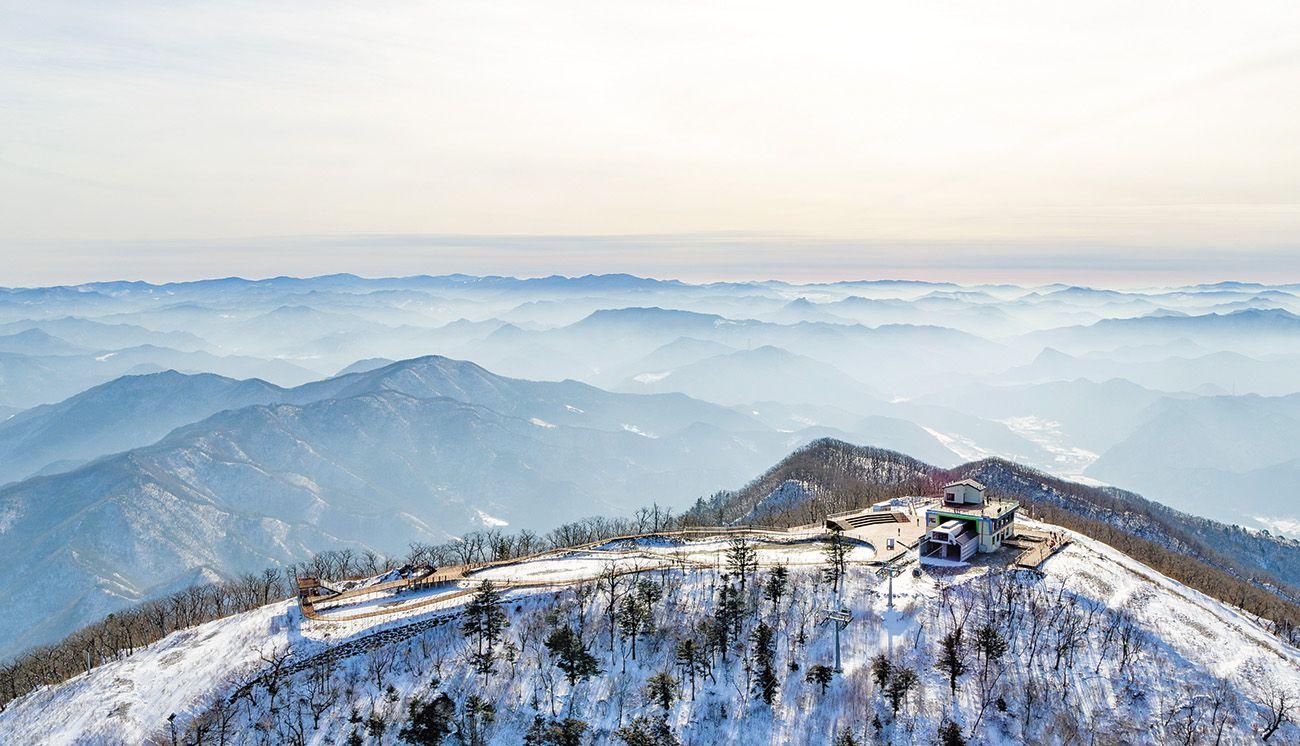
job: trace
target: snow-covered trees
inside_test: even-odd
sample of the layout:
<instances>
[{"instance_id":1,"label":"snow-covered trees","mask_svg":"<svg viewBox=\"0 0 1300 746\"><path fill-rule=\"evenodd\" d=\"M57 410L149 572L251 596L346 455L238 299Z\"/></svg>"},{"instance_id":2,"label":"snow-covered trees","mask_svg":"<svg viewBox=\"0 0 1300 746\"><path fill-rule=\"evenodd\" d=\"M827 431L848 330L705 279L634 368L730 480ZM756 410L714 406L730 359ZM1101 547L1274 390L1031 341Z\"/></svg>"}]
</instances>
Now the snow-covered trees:
<instances>
[{"instance_id":1,"label":"snow-covered trees","mask_svg":"<svg viewBox=\"0 0 1300 746\"><path fill-rule=\"evenodd\" d=\"M939 655L934 667L945 673L948 678L952 696L956 696L958 679L967 669L962 642L961 628L957 628L944 635L939 644Z\"/></svg>"},{"instance_id":2,"label":"snow-covered trees","mask_svg":"<svg viewBox=\"0 0 1300 746\"><path fill-rule=\"evenodd\" d=\"M833 681L834 672L832 668L823 664L816 664L809 667L805 677L806 682L816 684L819 688L820 692L824 695L829 685Z\"/></svg>"},{"instance_id":3,"label":"snow-covered trees","mask_svg":"<svg viewBox=\"0 0 1300 746\"><path fill-rule=\"evenodd\" d=\"M976 631L974 644L978 654L980 706L972 730L978 727L990 702L991 690L1001 677L1004 669L998 664L1009 648L1007 641L993 624L987 622Z\"/></svg>"},{"instance_id":4,"label":"snow-covered trees","mask_svg":"<svg viewBox=\"0 0 1300 746\"><path fill-rule=\"evenodd\" d=\"M646 699L662 709L665 716L671 708L673 703L678 697L678 683L668 672L662 672L651 676L646 685L645 690Z\"/></svg>"},{"instance_id":5,"label":"snow-covered trees","mask_svg":"<svg viewBox=\"0 0 1300 746\"><path fill-rule=\"evenodd\" d=\"M785 593L788 583L788 569L783 565L778 565L769 572L766 580L763 585L763 598L772 604L772 610L774 617L777 613L780 601Z\"/></svg>"},{"instance_id":6,"label":"snow-covered trees","mask_svg":"<svg viewBox=\"0 0 1300 746\"><path fill-rule=\"evenodd\" d=\"M878 689L883 691L888 684L893 670L893 665L888 655L882 652L875 655L871 661L871 676Z\"/></svg>"},{"instance_id":7,"label":"snow-covered trees","mask_svg":"<svg viewBox=\"0 0 1300 746\"><path fill-rule=\"evenodd\" d=\"M775 634L770 626L765 622L760 621L750 636L752 647L751 660L756 672L754 683L754 689L764 703L770 706L775 700L780 684L775 668Z\"/></svg>"},{"instance_id":8,"label":"snow-covered trees","mask_svg":"<svg viewBox=\"0 0 1300 746\"><path fill-rule=\"evenodd\" d=\"M523 746L578 746L582 745L584 734L591 728L587 722L574 718L566 718L562 720L546 720L538 714L524 735Z\"/></svg>"},{"instance_id":9,"label":"snow-covered trees","mask_svg":"<svg viewBox=\"0 0 1300 746\"><path fill-rule=\"evenodd\" d=\"M628 746L676 746L679 742L666 722L656 718L642 716L637 718L627 725L615 731L615 736Z\"/></svg>"},{"instance_id":10,"label":"snow-covered trees","mask_svg":"<svg viewBox=\"0 0 1300 746\"><path fill-rule=\"evenodd\" d=\"M938 741L941 746L965 746L967 741L963 734L962 729L958 724L950 720L946 720L939 726L938 733Z\"/></svg>"},{"instance_id":11,"label":"snow-covered trees","mask_svg":"<svg viewBox=\"0 0 1300 746\"><path fill-rule=\"evenodd\" d=\"M987 692L992 677L991 668L1007 651L1009 647L1005 639L992 624L984 624L976 632L974 644L979 656L981 690Z\"/></svg>"},{"instance_id":12,"label":"snow-covered trees","mask_svg":"<svg viewBox=\"0 0 1300 746\"><path fill-rule=\"evenodd\" d=\"M694 701L695 697L697 676L703 676L707 674L709 669L707 655L694 637L687 636L679 640L675 650L675 662L683 677L688 680L690 684L691 700Z\"/></svg>"},{"instance_id":13,"label":"snow-covered trees","mask_svg":"<svg viewBox=\"0 0 1300 746\"><path fill-rule=\"evenodd\" d=\"M456 732L461 742L467 746L486 746L488 737L487 731L496 718L496 709L494 705L477 695L472 694L467 697L461 708L457 723Z\"/></svg>"},{"instance_id":14,"label":"snow-covered trees","mask_svg":"<svg viewBox=\"0 0 1300 746\"><path fill-rule=\"evenodd\" d=\"M406 742L420 746L439 746L451 734L455 715L455 704L446 693L441 693L430 699L413 699L409 706L409 720L399 733L399 737Z\"/></svg>"},{"instance_id":15,"label":"snow-covered trees","mask_svg":"<svg viewBox=\"0 0 1300 746\"><path fill-rule=\"evenodd\" d=\"M878 683L883 682L882 688L889 702L893 715L897 715L906 697L919 683L919 678L914 670L910 668L891 664L887 657L883 658L878 657L873 663L873 676Z\"/></svg>"},{"instance_id":16,"label":"snow-covered trees","mask_svg":"<svg viewBox=\"0 0 1300 746\"><path fill-rule=\"evenodd\" d=\"M496 647L500 642L505 629L509 626L509 621L505 613L501 608L501 595L491 580L483 582L466 607L463 616L462 631L473 639L476 649L470 656L470 664L476 672L485 676L494 673L497 656Z\"/></svg>"},{"instance_id":17,"label":"snow-covered trees","mask_svg":"<svg viewBox=\"0 0 1300 746\"><path fill-rule=\"evenodd\" d=\"M764 568L742 596L736 574L696 564L642 571L620 546L615 609L615 653L624 655L624 668L602 662L609 598L595 582L500 594L494 604L469 596L457 612L445 609L446 627L393 642L396 629L421 625L423 617L375 626L375 644L354 648L351 659L255 660L255 678L235 682L242 694L215 702L188 723L178 718L178 743L217 743L224 717L230 745L314 742L323 731L389 746L415 723L420 708L443 702L425 717L444 722L445 742L552 744L717 742L794 727L836 743L870 742L873 725L879 742L929 742L955 735L976 743L1004 740L1039 742L1100 727L1124 742L1199 743L1291 740L1295 705L1283 700L1278 720L1254 691L1205 681L1152 686L1153 673L1174 662L1167 644L1152 637L1150 615L1128 600L1112 611L1092 607L1059 577L1012 571L903 580L901 608L882 615L877 577L852 564L840 582L840 602L854 611L842 680L829 670L831 630L811 623L834 593L831 584L819 585L821 550L814 549L789 566L779 604L766 594L776 568ZM496 673L483 677L468 664L478 651L476 616L491 607L509 619L495 642ZM1160 601L1159 589L1140 587L1144 604ZM960 661L954 695L952 674L951 661ZM957 726L938 731L944 717ZM751 613L760 597L763 614Z\"/></svg>"},{"instance_id":18,"label":"snow-covered trees","mask_svg":"<svg viewBox=\"0 0 1300 746\"><path fill-rule=\"evenodd\" d=\"M839 594L841 580L847 571L850 546L843 536L841 530L835 529L830 532L823 549L824 553L824 560L823 575L827 583L831 584L834 593Z\"/></svg>"},{"instance_id":19,"label":"snow-covered trees","mask_svg":"<svg viewBox=\"0 0 1300 746\"><path fill-rule=\"evenodd\" d=\"M743 596L746 586L747 577L757 571L757 554L752 542L740 535L729 539L726 555L727 568L738 579L741 593Z\"/></svg>"},{"instance_id":20,"label":"snow-covered trees","mask_svg":"<svg viewBox=\"0 0 1300 746\"><path fill-rule=\"evenodd\" d=\"M555 664L563 673L571 688L579 682L587 679L601 672L597 659L589 653L575 629L567 624L559 627L546 638L545 646L555 658Z\"/></svg>"},{"instance_id":21,"label":"snow-covered trees","mask_svg":"<svg viewBox=\"0 0 1300 746\"><path fill-rule=\"evenodd\" d=\"M719 600L714 610L712 623L709 627L711 644L721 653L722 659L726 661L730 641L740 635L743 620L745 604L738 588L727 582L719 591Z\"/></svg>"},{"instance_id":22,"label":"snow-covered trees","mask_svg":"<svg viewBox=\"0 0 1300 746\"><path fill-rule=\"evenodd\" d=\"M618 608L617 617L618 628L622 632L625 642L630 641L631 659L636 660L636 647L637 639L641 634L653 631L653 610L655 603L662 597L662 591L659 585L649 580L642 580L637 583L631 592L626 594Z\"/></svg>"}]
</instances>

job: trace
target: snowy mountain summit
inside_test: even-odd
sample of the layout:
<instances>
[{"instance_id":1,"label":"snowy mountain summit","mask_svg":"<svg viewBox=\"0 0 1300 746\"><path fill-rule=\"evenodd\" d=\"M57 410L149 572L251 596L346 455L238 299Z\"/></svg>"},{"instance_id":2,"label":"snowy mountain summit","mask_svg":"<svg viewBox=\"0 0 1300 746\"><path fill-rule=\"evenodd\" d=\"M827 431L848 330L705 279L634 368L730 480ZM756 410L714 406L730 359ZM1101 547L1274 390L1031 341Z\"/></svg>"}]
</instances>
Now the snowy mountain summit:
<instances>
[{"instance_id":1,"label":"snowy mountain summit","mask_svg":"<svg viewBox=\"0 0 1300 746\"><path fill-rule=\"evenodd\" d=\"M1040 743L1296 743L1300 654L1242 611L1181 585L1097 541L1043 524L1030 524L1065 544L1035 571L992 559L963 567L923 569L905 555L886 566L876 548L812 525L789 530L667 532L532 554L522 559L398 571L344 586L314 578L313 599L279 601L177 632L68 680L24 695L0 711L0 743L334 744L343 743L587 744ZM838 619L841 671L835 671Z\"/></svg>"}]
</instances>

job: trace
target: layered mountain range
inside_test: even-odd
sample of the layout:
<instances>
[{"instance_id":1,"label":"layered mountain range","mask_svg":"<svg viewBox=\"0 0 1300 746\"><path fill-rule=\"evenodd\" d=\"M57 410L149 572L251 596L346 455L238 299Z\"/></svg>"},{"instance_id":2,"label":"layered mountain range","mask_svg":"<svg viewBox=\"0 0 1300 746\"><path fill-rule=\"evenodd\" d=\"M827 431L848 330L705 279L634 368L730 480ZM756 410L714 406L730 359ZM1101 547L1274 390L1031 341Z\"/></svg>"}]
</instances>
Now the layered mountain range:
<instances>
[{"instance_id":1,"label":"layered mountain range","mask_svg":"<svg viewBox=\"0 0 1300 746\"><path fill-rule=\"evenodd\" d=\"M1252 537L1300 534L1300 514L1283 496L1298 474L1300 287L1238 283L1138 290L879 281L795 285L774 281L697 284L614 275L532 278L450 276L371 279L337 275L316 278L224 279L172 284L95 283L73 287L0 289L0 536L0 548L23 569L0 584L4 652L57 637L113 609L202 580L296 561L324 548L347 547L385 552L486 527L544 531L585 514L621 514L652 501L679 512L700 498L737 487L801 445L823 438L902 451L941 471L1009 460L1035 470L1025 483L1064 478L1103 489L1085 512L1089 521L1157 512L1116 503L1107 485L1133 490L1176 510L1178 525L1213 518L1214 536L1252 563L1219 570L1294 586L1294 565L1270 566ZM798 498L797 478L790 479L772 499Z\"/></svg>"},{"instance_id":2,"label":"layered mountain range","mask_svg":"<svg viewBox=\"0 0 1300 746\"><path fill-rule=\"evenodd\" d=\"M443 540L471 529L509 525L543 531L586 514L624 512L652 501L675 506L741 479L810 436L781 433L746 415L678 394L640 395L610 393L578 382L532 382L498 377L471 363L430 356L285 390L266 383L170 373L120 379L59 404L25 412L0 425L0 451L10 468L51 471L0 489L0 550L26 568L0 583L0 602L11 612L4 637L13 647L54 638L114 608L205 577L227 576L306 558L318 550L341 546L395 553L411 541Z\"/></svg>"}]
</instances>

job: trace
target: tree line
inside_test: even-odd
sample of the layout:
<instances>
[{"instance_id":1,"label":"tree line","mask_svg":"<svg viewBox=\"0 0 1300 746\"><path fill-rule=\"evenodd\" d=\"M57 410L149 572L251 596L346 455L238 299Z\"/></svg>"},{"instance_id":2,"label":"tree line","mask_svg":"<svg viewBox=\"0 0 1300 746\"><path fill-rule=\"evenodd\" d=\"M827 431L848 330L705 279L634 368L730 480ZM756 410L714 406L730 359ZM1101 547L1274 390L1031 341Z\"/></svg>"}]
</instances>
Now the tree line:
<instances>
[{"instance_id":1,"label":"tree line","mask_svg":"<svg viewBox=\"0 0 1300 746\"><path fill-rule=\"evenodd\" d=\"M342 549L320 551L302 562L250 572L229 580L199 584L122 609L53 643L30 648L0 666L0 708L38 687L57 684L105 663L117 660L174 632L251 610L290 597L295 591L297 578L307 576L336 581L373 576L406 565L439 566L514 559L553 549L595 542L623 535L675 530L697 524L692 518L654 503L623 518L591 517L564 524L543 535L526 530L511 533L495 530L470 532L456 540L435 544L412 543L403 557L391 557L367 550Z\"/></svg>"},{"instance_id":2,"label":"tree line","mask_svg":"<svg viewBox=\"0 0 1300 746\"><path fill-rule=\"evenodd\" d=\"M489 582L480 586L455 624L369 652L362 663L267 677L235 705L232 743L307 743L322 728L356 743L399 740L414 744L487 744L517 737L529 746L614 742L632 746L669 746L721 733L737 720L760 727L782 712L811 713L824 706L844 713L805 723L830 722L818 737L839 746L892 742L926 742L956 746L981 740L1081 740L1103 730L1117 741L1191 744L1271 741L1297 714L1294 694L1216 680L1179 682L1182 668L1125 607L1113 608L1030 571L993 569L981 577L954 583L939 577L936 596L899 617L911 622L890 644L867 648L850 673L838 674L825 659L827 628L819 624L819 609L839 603L840 593L880 593L879 580L865 574L839 572L835 550L826 549L819 568L758 567L751 542L737 537L727 543L717 568L621 570L610 563L598 578L529 600L507 599ZM183 727L181 743L223 745L215 730L233 705L221 701L197 723ZM856 605L857 639L878 640L887 621L869 605ZM412 696L398 695L392 683L399 674L419 681ZM1096 697L1098 686L1108 687L1110 697Z\"/></svg>"}]
</instances>

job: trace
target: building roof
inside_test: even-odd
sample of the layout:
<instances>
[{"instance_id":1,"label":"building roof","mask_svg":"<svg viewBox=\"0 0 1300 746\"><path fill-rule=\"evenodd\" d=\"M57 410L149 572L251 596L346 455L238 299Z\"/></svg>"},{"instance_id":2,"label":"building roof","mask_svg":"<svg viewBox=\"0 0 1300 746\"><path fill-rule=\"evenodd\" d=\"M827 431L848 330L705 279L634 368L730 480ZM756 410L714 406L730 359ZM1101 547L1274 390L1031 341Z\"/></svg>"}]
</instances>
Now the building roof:
<instances>
[{"instance_id":1,"label":"building roof","mask_svg":"<svg viewBox=\"0 0 1300 746\"><path fill-rule=\"evenodd\" d=\"M949 483L944 485L944 489L959 486L968 486L981 491L986 489L985 485L975 480L967 478L965 479Z\"/></svg>"},{"instance_id":2,"label":"building roof","mask_svg":"<svg viewBox=\"0 0 1300 746\"><path fill-rule=\"evenodd\" d=\"M981 518L997 518L1003 516L1019 507L1019 503L1015 501L997 500L992 500L976 505L944 504L927 509L927 516L932 513L943 515L959 515L964 517Z\"/></svg>"}]
</instances>

